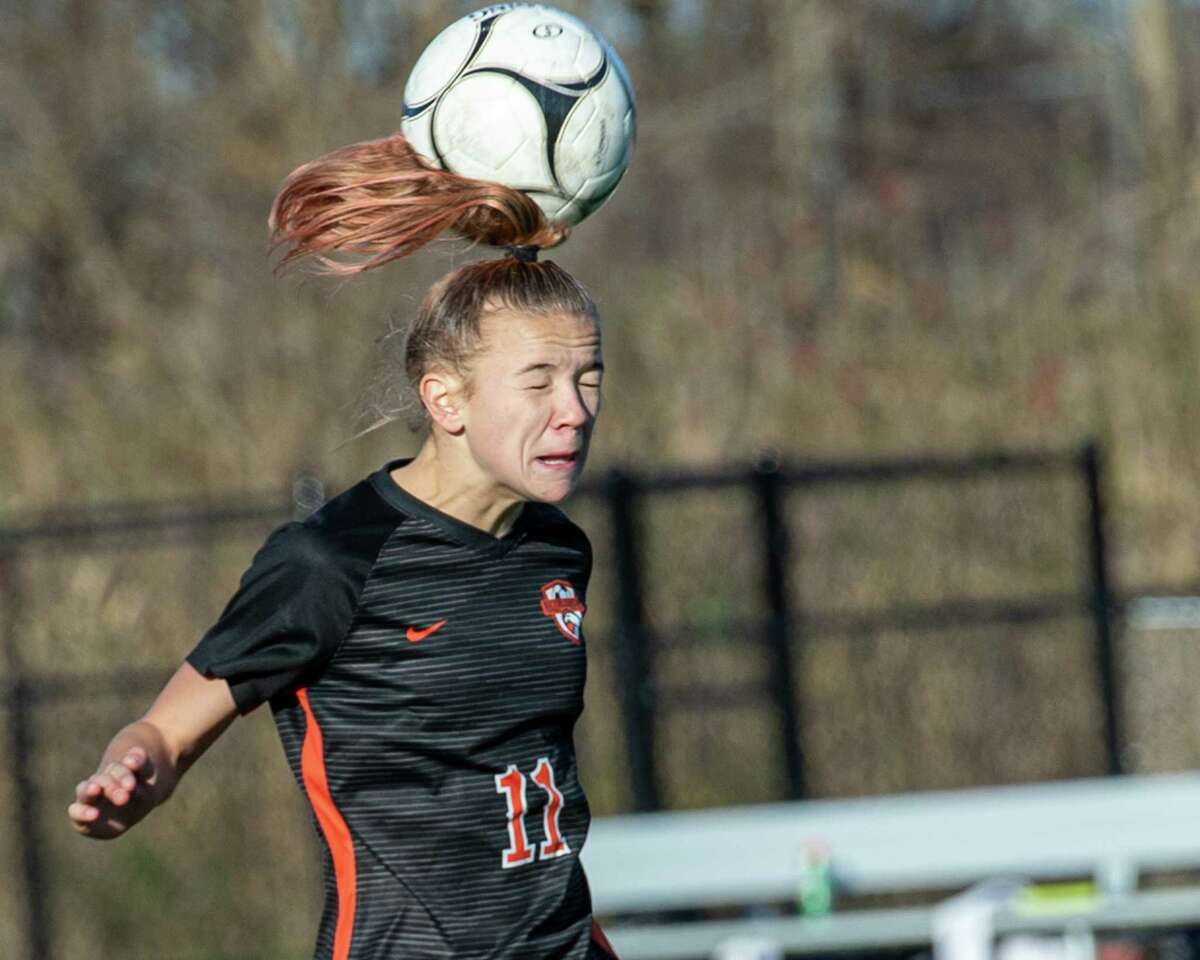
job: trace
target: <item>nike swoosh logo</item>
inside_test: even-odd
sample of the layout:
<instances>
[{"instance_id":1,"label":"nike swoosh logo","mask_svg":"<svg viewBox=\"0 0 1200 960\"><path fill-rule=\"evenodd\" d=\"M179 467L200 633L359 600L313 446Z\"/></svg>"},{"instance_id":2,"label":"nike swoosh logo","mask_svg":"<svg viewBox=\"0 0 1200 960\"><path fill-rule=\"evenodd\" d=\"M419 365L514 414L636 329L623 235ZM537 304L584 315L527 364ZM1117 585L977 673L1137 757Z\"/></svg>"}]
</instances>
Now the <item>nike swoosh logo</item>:
<instances>
[{"instance_id":1,"label":"nike swoosh logo","mask_svg":"<svg viewBox=\"0 0 1200 960\"><path fill-rule=\"evenodd\" d=\"M408 627L406 633L407 640L413 643L417 643L425 639L446 624L447 620L441 620L423 629L418 629L413 626Z\"/></svg>"}]
</instances>

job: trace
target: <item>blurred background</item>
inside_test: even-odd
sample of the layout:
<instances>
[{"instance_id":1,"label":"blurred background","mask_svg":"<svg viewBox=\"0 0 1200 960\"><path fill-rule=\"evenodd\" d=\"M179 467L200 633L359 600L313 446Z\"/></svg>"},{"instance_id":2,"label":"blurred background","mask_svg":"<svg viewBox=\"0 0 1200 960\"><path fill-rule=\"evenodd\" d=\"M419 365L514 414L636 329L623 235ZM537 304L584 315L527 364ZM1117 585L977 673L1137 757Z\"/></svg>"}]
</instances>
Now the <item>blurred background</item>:
<instances>
[{"instance_id":1,"label":"blurred background","mask_svg":"<svg viewBox=\"0 0 1200 960\"><path fill-rule=\"evenodd\" d=\"M633 165L614 197L553 256L592 289L601 306L606 364L605 405L584 489L569 508L595 542L598 568L589 597L589 704L579 735L584 778L596 815L1188 770L1200 759L1196 518L1200 504L1200 292L1193 265L1200 251L1200 5L1182 0L558 0L607 35L628 63L638 97L639 138ZM304 958L311 950L320 880L305 802L291 780L266 710L234 726L164 810L120 844L87 844L69 832L64 807L114 730L137 714L217 614L264 533L420 442L400 423L355 439L383 335L408 320L431 281L479 251L452 242L350 282L273 278L264 220L276 187L292 168L338 146L396 131L406 70L438 30L479 3L330 0L3 0L0 4L0 662L6 681L0 731L0 921L3 957Z\"/></svg>"}]
</instances>

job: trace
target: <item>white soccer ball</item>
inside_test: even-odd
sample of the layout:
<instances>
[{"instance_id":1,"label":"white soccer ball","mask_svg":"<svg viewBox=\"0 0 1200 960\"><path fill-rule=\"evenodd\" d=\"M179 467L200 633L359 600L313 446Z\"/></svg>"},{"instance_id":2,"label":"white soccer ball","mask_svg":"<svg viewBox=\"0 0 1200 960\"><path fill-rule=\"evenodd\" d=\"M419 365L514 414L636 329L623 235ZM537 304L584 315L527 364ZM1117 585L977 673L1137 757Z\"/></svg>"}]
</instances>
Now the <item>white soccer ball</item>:
<instances>
[{"instance_id":1,"label":"white soccer ball","mask_svg":"<svg viewBox=\"0 0 1200 960\"><path fill-rule=\"evenodd\" d=\"M580 19L544 4L498 3L463 17L442 31L423 52L408 78L404 94L403 134L420 154L439 167L469 177L501 183L526 192L552 220L574 226L600 206L615 189L630 160L635 134L635 103L625 66L610 45Z\"/></svg>"}]
</instances>

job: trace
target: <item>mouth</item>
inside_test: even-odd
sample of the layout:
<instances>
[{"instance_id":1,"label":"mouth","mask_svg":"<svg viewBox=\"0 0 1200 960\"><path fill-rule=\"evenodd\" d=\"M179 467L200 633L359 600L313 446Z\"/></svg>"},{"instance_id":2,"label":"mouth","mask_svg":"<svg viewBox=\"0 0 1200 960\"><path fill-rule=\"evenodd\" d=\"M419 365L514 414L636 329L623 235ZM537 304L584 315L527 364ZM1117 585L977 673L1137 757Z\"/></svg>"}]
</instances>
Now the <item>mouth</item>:
<instances>
[{"instance_id":1,"label":"mouth","mask_svg":"<svg viewBox=\"0 0 1200 960\"><path fill-rule=\"evenodd\" d=\"M539 464L549 469L566 472L574 469L579 461L579 451L562 451L539 456L535 458Z\"/></svg>"}]
</instances>

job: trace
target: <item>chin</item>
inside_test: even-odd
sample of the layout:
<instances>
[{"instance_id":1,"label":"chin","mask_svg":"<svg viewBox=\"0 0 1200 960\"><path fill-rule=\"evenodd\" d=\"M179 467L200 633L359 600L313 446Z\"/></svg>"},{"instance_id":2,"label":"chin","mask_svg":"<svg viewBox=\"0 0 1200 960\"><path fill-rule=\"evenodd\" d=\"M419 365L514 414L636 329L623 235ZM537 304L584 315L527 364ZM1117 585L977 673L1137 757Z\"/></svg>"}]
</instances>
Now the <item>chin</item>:
<instances>
[{"instance_id":1,"label":"chin","mask_svg":"<svg viewBox=\"0 0 1200 960\"><path fill-rule=\"evenodd\" d=\"M527 482L525 486L531 499L541 502L555 504L567 499L577 488L584 465L580 461L567 469L561 468L550 468L536 464L526 478Z\"/></svg>"},{"instance_id":2,"label":"chin","mask_svg":"<svg viewBox=\"0 0 1200 960\"><path fill-rule=\"evenodd\" d=\"M575 491L576 483L556 485L539 485L531 499L548 504L556 504L565 500Z\"/></svg>"},{"instance_id":3,"label":"chin","mask_svg":"<svg viewBox=\"0 0 1200 960\"><path fill-rule=\"evenodd\" d=\"M578 484L578 475L558 480L550 479L538 479L528 485L527 489L530 499L540 502L551 504L556 504L568 498L575 490Z\"/></svg>"}]
</instances>

